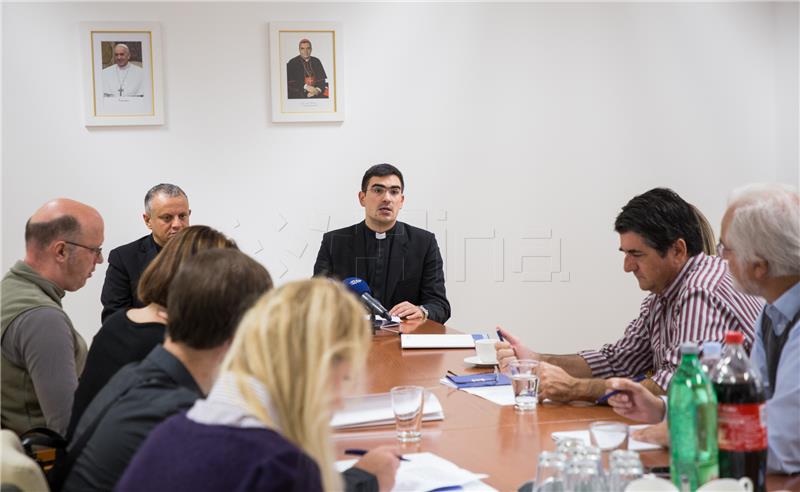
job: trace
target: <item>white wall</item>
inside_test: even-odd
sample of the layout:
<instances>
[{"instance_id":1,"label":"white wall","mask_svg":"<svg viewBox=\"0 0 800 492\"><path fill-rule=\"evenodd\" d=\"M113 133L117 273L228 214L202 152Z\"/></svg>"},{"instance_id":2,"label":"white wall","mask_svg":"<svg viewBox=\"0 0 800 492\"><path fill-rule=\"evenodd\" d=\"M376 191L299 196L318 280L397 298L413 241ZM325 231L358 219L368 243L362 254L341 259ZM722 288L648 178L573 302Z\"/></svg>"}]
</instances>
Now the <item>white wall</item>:
<instances>
[{"instance_id":1,"label":"white wall","mask_svg":"<svg viewBox=\"0 0 800 492\"><path fill-rule=\"evenodd\" d=\"M798 4L699 4L358 4L70 3L64 4L3 4L2 270L22 256L24 220L41 204L54 196L68 196L96 206L106 218L106 250L144 235L141 198L150 185L164 181L178 183L189 193L194 223L210 224L233 236L244 250L264 263L279 283L309 276L323 231L353 223L363 216L355 198L363 170L376 162L391 162L402 168L407 180L406 206L400 218L436 232L446 260L447 286L453 309L452 326L466 330L489 330L500 322L543 351L573 351L616 338L635 314L643 294L632 277L624 273L612 222L624 202L653 186L670 186L703 210L718 225L729 189L751 181L798 181ZM162 24L167 124L161 127L86 129L82 123L79 21L155 20ZM344 64L347 80L347 118L343 124L271 124L269 114L268 22L275 20L340 20L344 26ZM67 295L65 307L88 339L99 328L99 296L106 266L102 264L83 290Z\"/></svg>"}]
</instances>

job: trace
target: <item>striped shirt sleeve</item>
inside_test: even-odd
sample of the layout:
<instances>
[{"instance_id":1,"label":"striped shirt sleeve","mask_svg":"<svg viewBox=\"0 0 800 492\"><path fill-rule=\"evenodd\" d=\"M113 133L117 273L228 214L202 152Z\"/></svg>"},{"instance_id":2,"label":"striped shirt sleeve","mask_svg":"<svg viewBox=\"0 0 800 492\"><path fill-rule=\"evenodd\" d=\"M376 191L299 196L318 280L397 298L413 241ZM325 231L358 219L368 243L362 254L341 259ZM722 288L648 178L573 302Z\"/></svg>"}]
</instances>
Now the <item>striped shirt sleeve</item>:
<instances>
[{"instance_id":1,"label":"striped shirt sleeve","mask_svg":"<svg viewBox=\"0 0 800 492\"><path fill-rule=\"evenodd\" d=\"M597 378L620 377L632 377L652 369L652 352L650 339L652 331L649 320L651 307L655 298L653 295L648 295L642 303L639 316L628 325L622 338L613 343L605 345L598 350L585 350L578 353L586 362L592 371L592 377Z\"/></svg>"}]
</instances>

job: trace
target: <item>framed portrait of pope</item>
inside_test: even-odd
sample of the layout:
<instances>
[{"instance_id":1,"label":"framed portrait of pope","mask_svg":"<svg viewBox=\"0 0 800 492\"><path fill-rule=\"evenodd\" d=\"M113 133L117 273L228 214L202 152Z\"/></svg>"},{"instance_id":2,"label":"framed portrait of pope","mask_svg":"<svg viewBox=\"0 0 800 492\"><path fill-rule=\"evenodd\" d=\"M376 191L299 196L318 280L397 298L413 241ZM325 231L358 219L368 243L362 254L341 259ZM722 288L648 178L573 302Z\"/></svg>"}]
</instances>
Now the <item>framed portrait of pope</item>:
<instances>
[{"instance_id":1,"label":"framed portrait of pope","mask_svg":"<svg viewBox=\"0 0 800 492\"><path fill-rule=\"evenodd\" d=\"M163 97L161 80L160 45L160 26L156 23L122 23L92 24L84 23L82 30L85 66L84 71L86 126L151 125L163 124Z\"/></svg>"},{"instance_id":2,"label":"framed portrait of pope","mask_svg":"<svg viewBox=\"0 0 800 492\"><path fill-rule=\"evenodd\" d=\"M338 23L330 22L272 22L270 26L270 35L272 112L273 122L340 121L344 120L343 75L341 49L342 30Z\"/></svg>"}]
</instances>

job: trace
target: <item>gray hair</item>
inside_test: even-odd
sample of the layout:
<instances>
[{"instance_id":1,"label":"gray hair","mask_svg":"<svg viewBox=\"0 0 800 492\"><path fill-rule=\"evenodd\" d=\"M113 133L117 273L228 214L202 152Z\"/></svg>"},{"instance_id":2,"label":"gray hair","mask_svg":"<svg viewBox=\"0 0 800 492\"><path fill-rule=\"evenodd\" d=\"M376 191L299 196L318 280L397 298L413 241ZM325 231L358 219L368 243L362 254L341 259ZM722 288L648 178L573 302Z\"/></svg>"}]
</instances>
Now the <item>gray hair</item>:
<instances>
[{"instance_id":1,"label":"gray hair","mask_svg":"<svg viewBox=\"0 0 800 492\"><path fill-rule=\"evenodd\" d=\"M792 187L776 184L756 184L737 189L731 195L729 206L734 208L728 230L727 239L732 250L736 252L737 263L742 266L759 258L768 262L769 278L800 275L800 196Z\"/></svg>"},{"instance_id":2,"label":"gray hair","mask_svg":"<svg viewBox=\"0 0 800 492\"><path fill-rule=\"evenodd\" d=\"M151 188L145 195L144 202L145 212L149 215L152 211L151 207L154 196L158 194L162 194L168 197L177 197L182 196L188 199L188 197L184 191L177 185L166 183L161 183Z\"/></svg>"}]
</instances>

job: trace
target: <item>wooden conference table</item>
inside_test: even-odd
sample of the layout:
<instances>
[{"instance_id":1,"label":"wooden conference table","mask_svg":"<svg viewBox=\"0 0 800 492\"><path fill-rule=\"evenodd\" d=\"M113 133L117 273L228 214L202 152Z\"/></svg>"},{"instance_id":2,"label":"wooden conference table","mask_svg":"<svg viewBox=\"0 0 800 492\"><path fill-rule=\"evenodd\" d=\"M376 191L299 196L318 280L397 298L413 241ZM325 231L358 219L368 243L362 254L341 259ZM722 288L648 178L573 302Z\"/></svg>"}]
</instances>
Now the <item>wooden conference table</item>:
<instances>
[{"instance_id":1,"label":"wooden conference table","mask_svg":"<svg viewBox=\"0 0 800 492\"><path fill-rule=\"evenodd\" d=\"M381 445L396 445L400 453L432 452L470 471L490 475L484 481L500 491L513 491L535 476L539 452L556 449L550 434L557 431L588 429L589 423L596 420L614 420L630 422L616 414L607 406L573 406L569 404L540 405L534 413L515 413L513 406L503 407L478 397L440 384L439 379L449 370L459 374L487 371L467 365L462 359L475 354L473 349L424 349L402 350L398 335L385 332L375 335L362 382L351 393L356 394L388 392L392 386L408 384L424 386L437 396L444 410L444 420L423 423L421 443L401 444L396 441L393 425L335 432L334 437L337 459L349 459L343 454L346 448L371 448ZM428 321L424 323L407 322L402 325L403 333L459 333L438 323ZM768 479L768 490L800 490L800 476L771 475ZM641 456L644 466L668 465L669 453L663 450L642 452Z\"/></svg>"}]
</instances>

